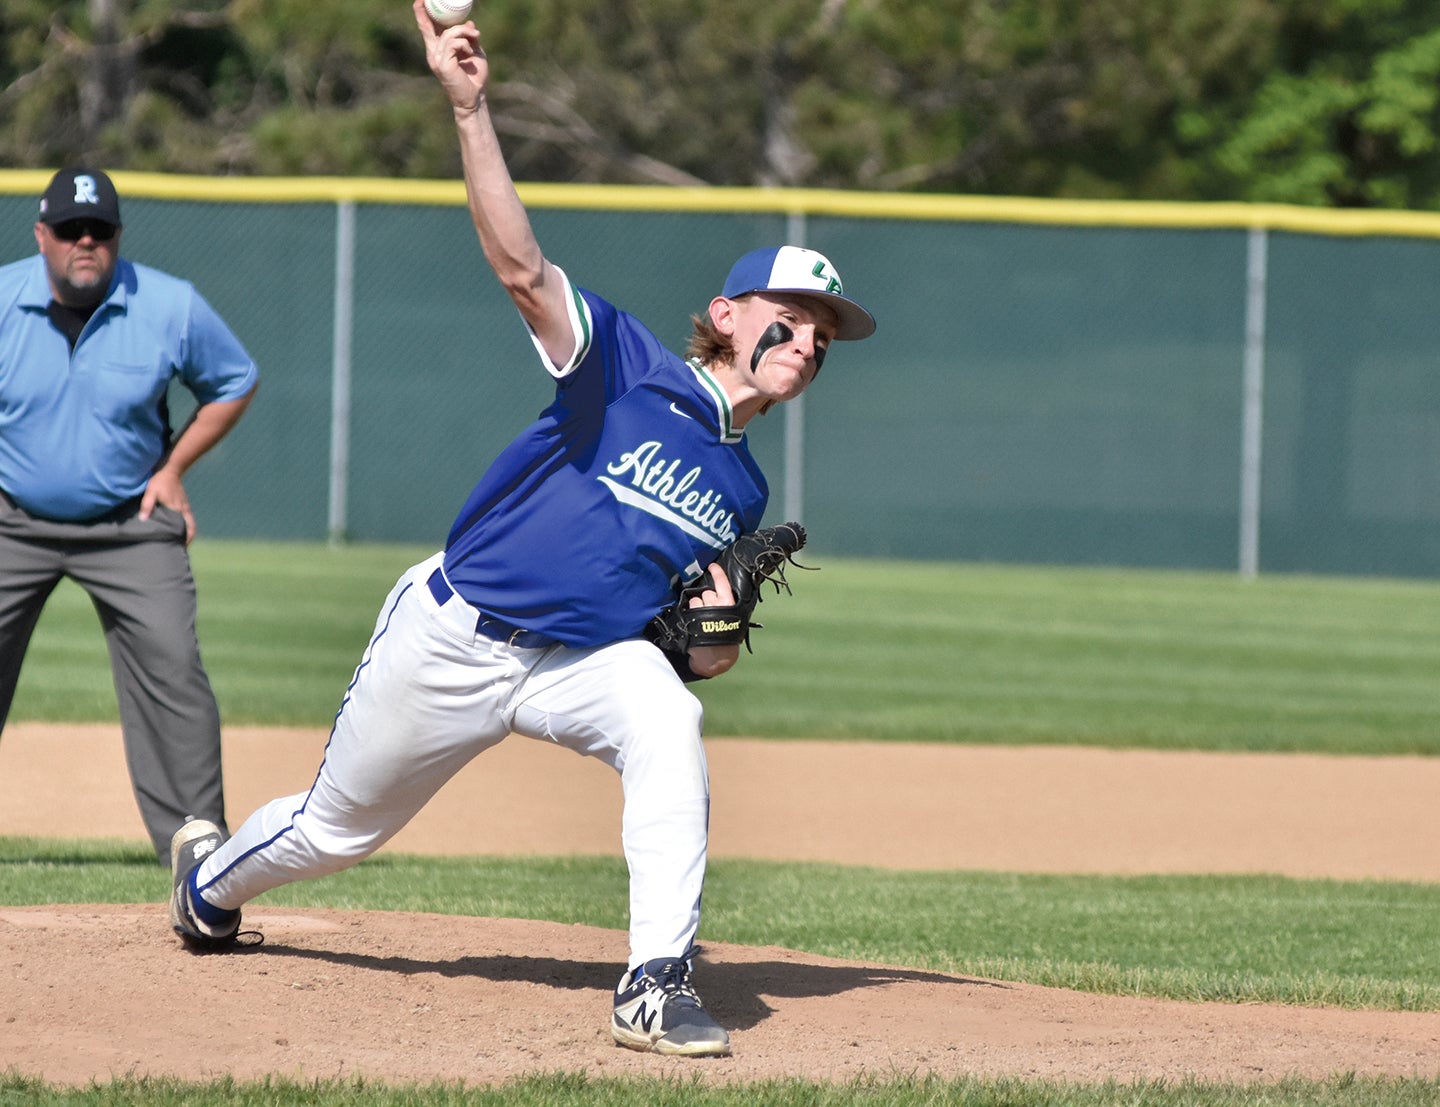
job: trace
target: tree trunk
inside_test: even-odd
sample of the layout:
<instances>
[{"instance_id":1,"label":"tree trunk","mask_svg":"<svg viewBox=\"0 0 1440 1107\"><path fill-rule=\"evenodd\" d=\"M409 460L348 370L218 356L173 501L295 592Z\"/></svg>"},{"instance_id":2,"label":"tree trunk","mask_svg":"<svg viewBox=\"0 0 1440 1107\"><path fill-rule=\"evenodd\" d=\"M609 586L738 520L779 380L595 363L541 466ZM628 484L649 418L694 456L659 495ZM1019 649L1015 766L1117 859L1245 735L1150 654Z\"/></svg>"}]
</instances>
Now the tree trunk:
<instances>
[{"instance_id":1,"label":"tree trunk","mask_svg":"<svg viewBox=\"0 0 1440 1107\"><path fill-rule=\"evenodd\" d=\"M83 61L79 81L79 96L81 135L80 151L84 160L93 161L102 151L104 131L111 122L124 116L132 92L135 68L135 47L125 36L130 0L89 0L88 6L92 28L92 46Z\"/></svg>"}]
</instances>

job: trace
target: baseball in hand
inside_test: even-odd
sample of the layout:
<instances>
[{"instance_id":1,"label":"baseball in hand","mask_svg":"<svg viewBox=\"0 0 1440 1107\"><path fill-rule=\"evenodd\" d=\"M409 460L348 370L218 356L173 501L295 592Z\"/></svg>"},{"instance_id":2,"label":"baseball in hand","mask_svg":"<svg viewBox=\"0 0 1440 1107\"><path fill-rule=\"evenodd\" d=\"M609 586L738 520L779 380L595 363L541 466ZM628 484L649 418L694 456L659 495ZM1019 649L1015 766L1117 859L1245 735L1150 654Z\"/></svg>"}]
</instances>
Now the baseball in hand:
<instances>
[{"instance_id":1,"label":"baseball in hand","mask_svg":"<svg viewBox=\"0 0 1440 1107\"><path fill-rule=\"evenodd\" d=\"M425 0L425 7L432 20L441 27L455 26L466 21L470 15L473 0Z\"/></svg>"}]
</instances>

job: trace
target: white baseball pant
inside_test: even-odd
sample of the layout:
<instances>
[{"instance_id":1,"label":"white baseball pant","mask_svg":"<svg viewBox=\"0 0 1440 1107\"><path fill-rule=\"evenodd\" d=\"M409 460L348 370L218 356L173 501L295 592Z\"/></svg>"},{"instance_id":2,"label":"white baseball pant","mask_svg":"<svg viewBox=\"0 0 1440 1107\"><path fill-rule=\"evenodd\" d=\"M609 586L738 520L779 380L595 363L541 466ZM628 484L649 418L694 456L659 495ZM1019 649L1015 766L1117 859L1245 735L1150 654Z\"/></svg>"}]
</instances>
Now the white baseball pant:
<instances>
[{"instance_id":1,"label":"white baseball pant","mask_svg":"<svg viewBox=\"0 0 1440 1107\"><path fill-rule=\"evenodd\" d=\"M223 909L236 909L271 887L337 872L367 857L399 831L459 768L512 733L555 743L605 762L620 772L624 796L622 843L630 874L630 965L686 952L696 936L706 860L709 802L708 773L702 737L702 708L655 646L636 638L594 648L518 649L476 633L477 611L456 595L439 605L425 582L443 560L439 553L406 572L389 595L339 711L317 776L310 790L263 805L199 868L197 884L206 902ZM476 852L504 852L504 842L475 842Z\"/></svg>"}]
</instances>

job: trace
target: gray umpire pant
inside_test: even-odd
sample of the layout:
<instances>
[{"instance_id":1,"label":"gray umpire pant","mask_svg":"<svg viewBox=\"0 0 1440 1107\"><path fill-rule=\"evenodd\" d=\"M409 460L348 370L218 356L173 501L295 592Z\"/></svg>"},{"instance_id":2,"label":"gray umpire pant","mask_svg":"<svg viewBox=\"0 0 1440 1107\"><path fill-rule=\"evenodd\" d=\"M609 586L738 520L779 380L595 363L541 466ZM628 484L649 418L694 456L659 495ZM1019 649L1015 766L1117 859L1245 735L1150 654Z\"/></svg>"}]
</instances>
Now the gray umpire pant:
<instances>
[{"instance_id":1,"label":"gray umpire pant","mask_svg":"<svg viewBox=\"0 0 1440 1107\"><path fill-rule=\"evenodd\" d=\"M168 863L170 838L188 816L211 819L225 832L220 725L217 704L201 661L196 630L196 592L185 542L183 517L159 506L147 522L137 519L138 500L96 521L81 523L54 522L32 517L0 492L0 731L7 719L30 638L46 602L61 579L67 576L87 592L100 618L110 656L129 773L139 809L160 860ZM56 836L64 835L63 810L57 811Z\"/></svg>"}]
</instances>

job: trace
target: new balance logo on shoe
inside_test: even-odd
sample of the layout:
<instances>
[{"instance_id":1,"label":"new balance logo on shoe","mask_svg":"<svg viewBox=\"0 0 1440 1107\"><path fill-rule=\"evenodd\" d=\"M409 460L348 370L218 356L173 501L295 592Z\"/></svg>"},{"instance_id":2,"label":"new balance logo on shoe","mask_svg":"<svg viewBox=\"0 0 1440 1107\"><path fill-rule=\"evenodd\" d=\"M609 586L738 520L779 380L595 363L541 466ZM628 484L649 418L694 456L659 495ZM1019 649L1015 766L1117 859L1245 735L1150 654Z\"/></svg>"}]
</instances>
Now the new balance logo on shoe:
<instances>
[{"instance_id":1,"label":"new balance logo on shoe","mask_svg":"<svg viewBox=\"0 0 1440 1107\"><path fill-rule=\"evenodd\" d=\"M648 1009L646 1003L642 1000L634 1017L630 1019L630 1025L634 1027L638 1026L648 1035L660 1011L657 1006L653 1011Z\"/></svg>"},{"instance_id":2,"label":"new balance logo on shoe","mask_svg":"<svg viewBox=\"0 0 1440 1107\"><path fill-rule=\"evenodd\" d=\"M199 841L195 842L192 848L192 856L195 861L199 861L219 847L219 841L212 837L208 837Z\"/></svg>"},{"instance_id":3,"label":"new balance logo on shoe","mask_svg":"<svg viewBox=\"0 0 1440 1107\"><path fill-rule=\"evenodd\" d=\"M692 1056L727 1056L731 1051L729 1036L708 1013L690 982L690 958L695 952L693 946L685 955L651 960L623 975L615 992L611 1030L616 1043L629 1048L666 1054Z\"/></svg>"}]
</instances>

